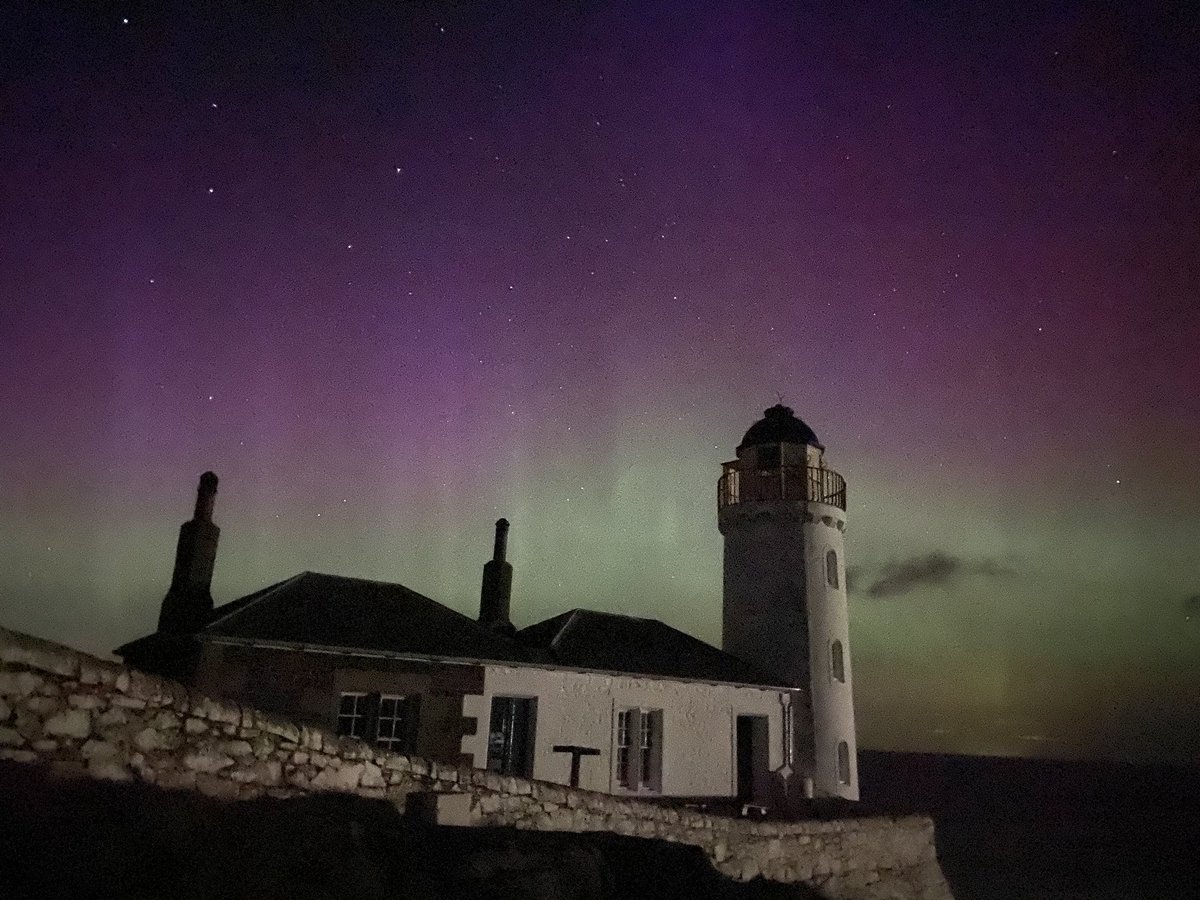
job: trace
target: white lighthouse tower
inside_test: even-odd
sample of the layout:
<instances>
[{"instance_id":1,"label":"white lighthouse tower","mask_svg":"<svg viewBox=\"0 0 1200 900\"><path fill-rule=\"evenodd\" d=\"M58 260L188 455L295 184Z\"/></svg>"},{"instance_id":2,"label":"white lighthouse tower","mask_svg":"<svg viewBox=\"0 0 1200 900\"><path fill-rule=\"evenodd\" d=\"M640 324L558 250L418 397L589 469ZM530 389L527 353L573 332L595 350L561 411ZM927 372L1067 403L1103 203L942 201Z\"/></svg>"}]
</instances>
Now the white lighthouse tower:
<instances>
[{"instance_id":1,"label":"white lighthouse tower","mask_svg":"<svg viewBox=\"0 0 1200 900\"><path fill-rule=\"evenodd\" d=\"M813 431L787 407L780 404L766 410L764 418L752 425L737 448L737 459L724 464L718 490L718 520L724 543L723 649L803 689L804 700L792 715L795 749L792 777L811 787L813 795L859 799L849 640L844 548L846 493L844 478L824 464L824 450Z\"/></svg>"}]
</instances>

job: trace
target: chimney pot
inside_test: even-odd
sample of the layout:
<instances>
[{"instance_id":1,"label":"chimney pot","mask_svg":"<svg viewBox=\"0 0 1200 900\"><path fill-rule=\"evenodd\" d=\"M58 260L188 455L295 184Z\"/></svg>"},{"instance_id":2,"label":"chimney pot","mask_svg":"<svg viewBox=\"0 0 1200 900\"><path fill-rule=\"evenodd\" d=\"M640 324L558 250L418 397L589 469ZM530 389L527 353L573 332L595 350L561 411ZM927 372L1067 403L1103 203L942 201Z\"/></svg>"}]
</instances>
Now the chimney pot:
<instances>
[{"instance_id":1,"label":"chimney pot","mask_svg":"<svg viewBox=\"0 0 1200 900\"><path fill-rule=\"evenodd\" d=\"M194 513L193 517L196 521L211 522L214 509L218 482L218 477L211 471L206 471L200 476Z\"/></svg>"},{"instance_id":2,"label":"chimney pot","mask_svg":"<svg viewBox=\"0 0 1200 900\"><path fill-rule=\"evenodd\" d=\"M508 519L502 518L496 522L493 558L485 563L482 582L480 608L478 620L481 624L499 631L511 633L513 629L510 619L511 588L513 568L506 560L506 547L509 524Z\"/></svg>"},{"instance_id":3,"label":"chimney pot","mask_svg":"<svg viewBox=\"0 0 1200 900\"><path fill-rule=\"evenodd\" d=\"M509 521L505 518L500 518L495 525L495 532L493 560L497 562L504 562L506 558L506 553L507 535L509 527Z\"/></svg>"}]
</instances>

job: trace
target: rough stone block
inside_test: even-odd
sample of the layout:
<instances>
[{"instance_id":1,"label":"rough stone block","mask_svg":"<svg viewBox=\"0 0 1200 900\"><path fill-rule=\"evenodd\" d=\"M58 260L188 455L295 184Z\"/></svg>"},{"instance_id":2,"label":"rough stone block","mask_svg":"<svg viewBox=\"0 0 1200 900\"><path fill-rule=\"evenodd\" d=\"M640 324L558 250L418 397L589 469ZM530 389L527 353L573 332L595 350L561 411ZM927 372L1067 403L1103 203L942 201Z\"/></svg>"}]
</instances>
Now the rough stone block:
<instances>
[{"instance_id":1,"label":"rough stone block","mask_svg":"<svg viewBox=\"0 0 1200 900\"><path fill-rule=\"evenodd\" d=\"M239 785L234 782L206 772L199 772L196 776L196 790L205 795L220 800L228 801L237 800L239 793Z\"/></svg>"},{"instance_id":2,"label":"rough stone block","mask_svg":"<svg viewBox=\"0 0 1200 900\"><path fill-rule=\"evenodd\" d=\"M31 763L37 761L37 756L33 751L4 747L0 747L0 760L7 760L24 763Z\"/></svg>"},{"instance_id":3,"label":"rough stone block","mask_svg":"<svg viewBox=\"0 0 1200 900\"><path fill-rule=\"evenodd\" d=\"M98 757L87 761L87 772L89 776L98 779L114 781L132 781L134 777L131 771L117 759L109 757Z\"/></svg>"},{"instance_id":4,"label":"rough stone block","mask_svg":"<svg viewBox=\"0 0 1200 900\"><path fill-rule=\"evenodd\" d=\"M741 862L737 875L737 878L742 881L750 881L761 874L760 866L756 860L752 859L746 859Z\"/></svg>"},{"instance_id":5,"label":"rough stone block","mask_svg":"<svg viewBox=\"0 0 1200 900\"><path fill-rule=\"evenodd\" d=\"M299 743L308 749L315 751L322 751L324 748L324 741L322 732L306 726L301 728L300 740Z\"/></svg>"},{"instance_id":6,"label":"rough stone block","mask_svg":"<svg viewBox=\"0 0 1200 900\"><path fill-rule=\"evenodd\" d=\"M38 753L43 755L55 753L59 748L59 743L52 739L43 738L32 742L31 748Z\"/></svg>"},{"instance_id":7,"label":"rough stone block","mask_svg":"<svg viewBox=\"0 0 1200 900\"><path fill-rule=\"evenodd\" d=\"M235 757L243 757L253 755L253 749L250 743L244 740L238 739L224 742L222 749L228 754Z\"/></svg>"},{"instance_id":8,"label":"rough stone block","mask_svg":"<svg viewBox=\"0 0 1200 900\"><path fill-rule=\"evenodd\" d=\"M127 684L121 692L143 699L152 704L158 704L169 698L169 692L165 691L162 680L155 676L136 670L129 670Z\"/></svg>"},{"instance_id":9,"label":"rough stone block","mask_svg":"<svg viewBox=\"0 0 1200 900\"><path fill-rule=\"evenodd\" d=\"M181 717L177 712L166 710L162 710L154 715L150 721L151 727L165 731L176 730L180 728L182 724Z\"/></svg>"},{"instance_id":10,"label":"rough stone block","mask_svg":"<svg viewBox=\"0 0 1200 900\"><path fill-rule=\"evenodd\" d=\"M13 726L28 742L40 737L43 731L42 720L35 715L22 709L17 709Z\"/></svg>"},{"instance_id":11,"label":"rough stone block","mask_svg":"<svg viewBox=\"0 0 1200 900\"><path fill-rule=\"evenodd\" d=\"M114 685L120 668L114 664L101 661L93 657L83 656L80 658L79 677L79 683L86 685L101 685L110 686Z\"/></svg>"},{"instance_id":12,"label":"rough stone block","mask_svg":"<svg viewBox=\"0 0 1200 900\"><path fill-rule=\"evenodd\" d=\"M79 667L79 654L67 648L26 635L0 629L0 662L12 666L24 666L31 669L74 678L78 677Z\"/></svg>"},{"instance_id":13,"label":"rough stone block","mask_svg":"<svg viewBox=\"0 0 1200 900\"><path fill-rule=\"evenodd\" d=\"M85 694L76 693L68 695L68 704L72 707L76 708L94 710L105 706L104 698L100 695L96 694Z\"/></svg>"},{"instance_id":14,"label":"rough stone block","mask_svg":"<svg viewBox=\"0 0 1200 900\"><path fill-rule=\"evenodd\" d=\"M0 694L17 699L28 696L36 692L46 680L43 676L33 672L25 671L0 671Z\"/></svg>"},{"instance_id":15,"label":"rough stone block","mask_svg":"<svg viewBox=\"0 0 1200 900\"><path fill-rule=\"evenodd\" d=\"M146 727L138 732L134 739L134 744L141 752L146 753L178 749L183 744L183 739L178 731L162 731L152 727Z\"/></svg>"},{"instance_id":16,"label":"rough stone block","mask_svg":"<svg viewBox=\"0 0 1200 900\"><path fill-rule=\"evenodd\" d=\"M30 696L24 703L25 708L41 717L46 718L54 715L63 705L60 699L55 697L41 696Z\"/></svg>"},{"instance_id":17,"label":"rough stone block","mask_svg":"<svg viewBox=\"0 0 1200 900\"><path fill-rule=\"evenodd\" d=\"M261 760L255 764L254 769L257 775L257 782L265 786L274 786L280 784L282 777L282 764L275 760Z\"/></svg>"},{"instance_id":18,"label":"rough stone block","mask_svg":"<svg viewBox=\"0 0 1200 900\"><path fill-rule=\"evenodd\" d=\"M225 703L209 700L205 708L205 717L212 721L236 727L228 732L233 733L241 720L241 707L237 704L230 702Z\"/></svg>"},{"instance_id":19,"label":"rough stone block","mask_svg":"<svg viewBox=\"0 0 1200 900\"><path fill-rule=\"evenodd\" d=\"M383 778L382 771L380 767L370 762L364 763L363 772L360 779L360 785L364 788L385 788L385 782Z\"/></svg>"},{"instance_id":20,"label":"rough stone block","mask_svg":"<svg viewBox=\"0 0 1200 900\"><path fill-rule=\"evenodd\" d=\"M110 705L116 707L141 710L146 708L147 704L145 700L141 698L133 697L122 694L118 694L110 697Z\"/></svg>"},{"instance_id":21,"label":"rough stone block","mask_svg":"<svg viewBox=\"0 0 1200 900\"><path fill-rule=\"evenodd\" d=\"M187 735L195 735L204 733L209 730L209 724L203 720L193 717L188 717L184 723L184 729Z\"/></svg>"},{"instance_id":22,"label":"rough stone block","mask_svg":"<svg viewBox=\"0 0 1200 900\"><path fill-rule=\"evenodd\" d=\"M264 759L270 757L273 753L275 749L275 741L268 735L260 733L250 739L253 755L259 759Z\"/></svg>"},{"instance_id":23,"label":"rough stone block","mask_svg":"<svg viewBox=\"0 0 1200 900\"><path fill-rule=\"evenodd\" d=\"M106 728L123 725L128 722L128 713L123 709L117 708L115 709L109 709L99 714L94 721L95 726L99 728Z\"/></svg>"},{"instance_id":24,"label":"rough stone block","mask_svg":"<svg viewBox=\"0 0 1200 900\"><path fill-rule=\"evenodd\" d=\"M91 716L87 710L71 709L59 713L46 720L43 727L45 733L53 735L83 739L89 736L91 728Z\"/></svg>"},{"instance_id":25,"label":"rough stone block","mask_svg":"<svg viewBox=\"0 0 1200 900\"><path fill-rule=\"evenodd\" d=\"M26 739L20 732L13 728L0 726L0 746L11 747L18 747L26 744Z\"/></svg>"},{"instance_id":26,"label":"rough stone block","mask_svg":"<svg viewBox=\"0 0 1200 900\"><path fill-rule=\"evenodd\" d=\"M323 768L311 781L311 786L314 790L352 792L357 788L365 765L361 763L352 763L337 769L330 767Z\"/></svg>"},{"instance_id":27,"label":"rough stone block","mask_svg":"<svg viewBox=\"0 0 1200 900\"><path fill-rule=\"evenodd\" d=\"M300 740L300 729L295 724L260 713L256 717L258 728L268 734L276 736L286 741L298 744Z\"/></svg>"},{"instance_id":28,"label":"rough stone block","mask_svg":"<svg viewBox=\"0 0 1200 900\"><path fill-rule=\"evenodd\" d=\"M211 746L203 745L185 753L182 760L183 767L196 772L210 774L218 772L235 764L235 760Z\"/></svg>"},{"instance_id":29,"label":"rough stone block","mask_svg":"<svg viewBox=\"0 0 1200 900\"><path fill-rule=\"evenodd\" d=\"M119 748L112 743L94 738L86 741L80 749L80 755L85 759L115 758L119 756L120 752Z\"/></svg>"},{"instance_id":30,"label":"rough stone block","mask_svg":"<svg viewBox=\"0 0 1200 900\"><path fill-rule=\"evenodd\" d=\"M408 757L402 754L390 753L386 753L377 761L383 768L393 770L399 772L406 772L410 771L410 762Z\"/></svg>"}]
</instances>

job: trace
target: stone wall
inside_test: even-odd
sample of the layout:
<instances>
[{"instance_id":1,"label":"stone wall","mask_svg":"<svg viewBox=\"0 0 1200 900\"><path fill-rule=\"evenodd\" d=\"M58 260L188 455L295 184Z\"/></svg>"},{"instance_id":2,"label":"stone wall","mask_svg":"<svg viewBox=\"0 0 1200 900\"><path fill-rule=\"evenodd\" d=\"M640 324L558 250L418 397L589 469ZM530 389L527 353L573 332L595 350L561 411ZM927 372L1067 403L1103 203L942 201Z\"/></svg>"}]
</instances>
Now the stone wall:
<instances>
[{"instance_id":1,"label":"stone wall","mask_svg":"<svg viewBox=\"0 0 1200 900\"><path fill-rule=\"evenodd\" d=\"M149 782L168 789L185 789L228 800L337 791L390 800L398 805L448 811L464 823L549 831L603 831L701 846L719 871L743 881L758 876L785 882L802 882L834 898L941 900L951 897L935 856L932 821L921 817L844 819L835 821L760 822L717 817L690 810L635 801L402 756L275 717L238 704L190 693L183 686L0 628L0 759L43 765L60 774Z\"/></svg>"}]
</instances>

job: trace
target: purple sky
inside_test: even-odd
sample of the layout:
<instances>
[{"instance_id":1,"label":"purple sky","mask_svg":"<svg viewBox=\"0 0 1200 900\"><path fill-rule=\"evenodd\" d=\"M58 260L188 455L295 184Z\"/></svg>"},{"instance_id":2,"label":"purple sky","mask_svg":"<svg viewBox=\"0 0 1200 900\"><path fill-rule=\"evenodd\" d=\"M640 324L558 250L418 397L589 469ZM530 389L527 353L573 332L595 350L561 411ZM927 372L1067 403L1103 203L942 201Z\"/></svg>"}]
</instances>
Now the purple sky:
<instances>
[{"instance_id":1,"label":"purple sky","mask_svg":"<svg viewBox=\"0 0 1200 900\"><path fill-rule=\"evenodd\" d=\"M67 12L34 4L9 12L0 46L0 276L0 623L101 652L152 628L198 473L210 467L222 477L216 519L224 530L214 590L220 603L306 568L397 581L472 613L496 515L509 516L519 625L579 605L656 617L718 643L721 584L714 481L746 428L780 394L817 432L849 486L852 637L862 744L875 747L1195 759L1200 698L1200 276L1200 16L1166 5L1127 12L1084 3L1048 10L872 5L855 14L795 4L601 4L583 7L425 4L341 15L319 5L273 17L190 2Z\"/></svg>"}]
</instances>

